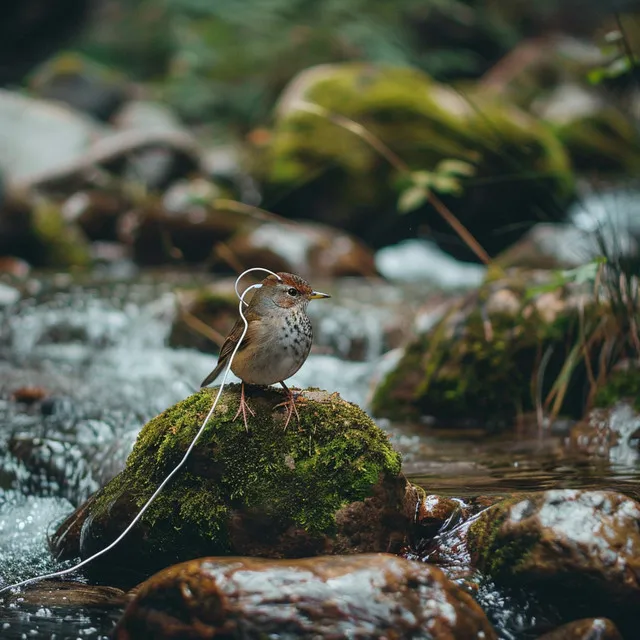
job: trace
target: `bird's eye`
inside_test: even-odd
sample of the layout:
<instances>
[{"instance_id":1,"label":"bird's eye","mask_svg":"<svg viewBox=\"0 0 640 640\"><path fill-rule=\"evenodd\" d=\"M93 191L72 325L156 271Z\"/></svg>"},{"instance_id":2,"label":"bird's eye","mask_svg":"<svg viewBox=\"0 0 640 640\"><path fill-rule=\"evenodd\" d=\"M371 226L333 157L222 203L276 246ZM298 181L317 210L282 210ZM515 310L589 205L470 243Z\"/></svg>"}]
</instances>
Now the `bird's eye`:
<instances>
[{"instance_id":1,"label":"bird's eye","mask_svg":"<svg viewBox=\"0 0 640 640\"><path fill-rule=\"evenodd\" d=\"M297 289L293 288L289 288L287 292L290 296L294 297L298 295L298 293Z\"/></svg>"}]
</instances>

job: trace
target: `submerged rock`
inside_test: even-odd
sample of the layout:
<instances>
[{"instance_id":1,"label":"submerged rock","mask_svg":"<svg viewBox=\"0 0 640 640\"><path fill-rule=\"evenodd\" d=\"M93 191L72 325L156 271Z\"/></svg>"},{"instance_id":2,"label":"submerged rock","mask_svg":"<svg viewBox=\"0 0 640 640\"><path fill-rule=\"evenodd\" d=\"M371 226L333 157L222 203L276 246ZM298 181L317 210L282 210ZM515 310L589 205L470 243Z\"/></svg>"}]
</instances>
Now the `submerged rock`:
<instances>
[{"instance_id":1,"label":"submerged rock","mask_svg":"<svg viewBox=\"0 0 640 640\"><path fill-rule=\"evenodd\" d=\"M622 637L614 624L609 620L605 618L589 618L569 623L539 637L538 640L622 640Z\"/></svg>"},{"instance_id":2,"label":"submerged rock","mask_svg":"<svg viewBox=\"0 0 640 640\"><path fill-rule=\"evenodd\" d=\"M440 570L430 565L412 562L389 555L376 554L345 557L325 557L290 561L241 558L202 558L167 568L141 585L114 632L115 640L186 638L202 639L220 636L227 638L281 637L286 638L402 638L455 640L494 639L496 635L481 609L467 593L446 578Z\"/></svg>"},{"instance_id":3,"label":"submerged rock","mask_svg":"<svg viewBox=\"0 0 640 640\"><path fill-rule=\"evenodd\" d=\"M7 604L18 603L22 605L33 605L50 608L61 607L79 607L109 609L123 606L126 602L125 592L118 588L98 585L91 585L79 582L46 580L29 586L25 589L15 593L10 593L6 598Z\"/></svg>"},{"instance_id":4,"label":"submerged rock","mask_svg":"<svg viewBox=\"0 0 640 640\"><path fill-rule=\"evenodd\" d=\"M626 496L612 492L602 491L553 490L523 498L506 500L484 511L468 530L468 544L472 559L480 569L500 584L532 591L539 600L557 604L565 620L584 615L601 615L612 619L623 630L631 625L637 630L637 612L640 605L640 505Z\"/></svg>"},{"instance_id":5,"label":"submerged rock","mask_svg":"<svg viewBox=\"0 0 640 640\"><path fill-rule=\"evenodd\" d=\"M239 385L230 385L222 394L219 405L186 464L161 493L123 543L92 565L101 571L117 570L119 579L129 570L146 576L172 563L206 555L246 555L285 557L399 550L411 526L420 492L400 475L400 456L392 449L387 436L363 411L332 393L306 390L299 405L300 425L294 421L284 430L283 394L273 389L250 389L248 401L257 414L249 419L250 431L246 431L241 418L234 419L239 403ZM183 455L209 411L217 389L204 389L179 403L144 425L124 470L63 523L54 536L53 549L58 558L88 557L111 542L127 525Z\"/></svg>"}]
</instances>

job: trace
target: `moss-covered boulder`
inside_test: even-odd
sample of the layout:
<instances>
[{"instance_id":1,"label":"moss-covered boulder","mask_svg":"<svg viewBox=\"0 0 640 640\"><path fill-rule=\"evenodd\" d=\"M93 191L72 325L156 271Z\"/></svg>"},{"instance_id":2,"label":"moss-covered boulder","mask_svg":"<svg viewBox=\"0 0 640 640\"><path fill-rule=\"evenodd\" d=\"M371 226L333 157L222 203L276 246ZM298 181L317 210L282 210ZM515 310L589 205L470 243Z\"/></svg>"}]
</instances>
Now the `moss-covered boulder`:
<instances>
[{"instance_id":1,"label":"moss-covered boulder","mask_svg":"<svg viewBox=\"0 0 640 640\"><path fill-rule=\"evenodd\" d=\"M293 421L285 431L283 409L275 406L284 400L283 393L272 389L254 389L247 399L256 415L250 418L250 431L246 431L241 418L234 419L239 403L239 385L230 385L221 396L219 405L185 465L155 501L126 539L93 566L98 574L114 569L121 581L126 570L145 575L176 562L207 555L246 555L284 557L394 550L402 544L414 515L419 492L400 475L400 457L392 448L386 435L363 411L334 394L307 390L299 405L300 423ZM107 545L120 533L183 455L211 407L217 389L206 389L185 399L144 425L124 470L59 527L53 541L53 551L59 558L86 557Z\"/></svg>"},{"instance_id":2,"label":"moss-covered boulder","mask_svg":"<svg viewBox=\"0 0 640 640\"><path fill-rule=\"evenodd\" d=\"M78 225L66 219L61 205L54 200L41 195L30 194L25 191L11 189L10 185L0 202L0 255L13 256L24 259L36 267L47 267L62 268L87 266L91 262L90 247L87 238Z\"/></svg>"},{"instance_id":3,"label":"moss-covered boulder","mask_svg":"<svg viewBox=\"0 0 640 640\"><path fill-rule=\"evenodd\" d=\"M376 389L373 401L373 415L397 418L425 415L434 416L445 425L471 422L490 427L511 425L517 415L534 409L537 398L545 400L563 370L563 387L552 397L557 407L577 417L582 417L584 393L570 393L575 388L582 388L584 368L580 353L576 356L575 347L580 328L580 318L600 312L581 287L553 285L553 275L548 272L523 272L515 271L505 277L487 282L477 291L451 305L440 321L418 336L406 347L403 357Z\"/></svg>"},{"instance_id":4,"label":"moss-covered boulder","mask_svg":"<svg viewBox=\"0 0 640 640\"><path fill-rule=\"evenodd\" d=\"M532 225L543 210L547 219L559 216L563 208L557 206L571 195L572 181L567 155L550 130L517 108L492 99L485 93L459 93L434 81L416 69L351 63L313 67L299 74L283 93L278 107L275 125L260 171L267 197L276 211L291 217L305 217L321 221L359 235L374 246L386 245L413 235L425 222L447 249L462 256L469 255L460 241L428 205L405 216L395 215L399 193L404 186L396 169L360 137L331 120L334 113L359 123L390 147L414 171L432 171L442 159L458 159L474 165L476 174L464 184L464 196L446 199L455 213L491 254L509 245ZM324 114L301 109L301 102L318 105Z\"/></svg>"},{"instance_id":5,"label":"moss-covered boulder","mask_svg":"<svg viewBox=\"0 0 640 640\"><path fill-rule=\"evenodd\" d=\"M540 601L559 605L566 621L587 615L599 615L611 618L622 630L632 628L634 637L637 630L637 612L640 605L640 504L624 495L609 491L554 490L507 500L488 508L470 525L467 538L472 560L479 569L498 583L531 593Z\"/></svg>"}]
</instances>

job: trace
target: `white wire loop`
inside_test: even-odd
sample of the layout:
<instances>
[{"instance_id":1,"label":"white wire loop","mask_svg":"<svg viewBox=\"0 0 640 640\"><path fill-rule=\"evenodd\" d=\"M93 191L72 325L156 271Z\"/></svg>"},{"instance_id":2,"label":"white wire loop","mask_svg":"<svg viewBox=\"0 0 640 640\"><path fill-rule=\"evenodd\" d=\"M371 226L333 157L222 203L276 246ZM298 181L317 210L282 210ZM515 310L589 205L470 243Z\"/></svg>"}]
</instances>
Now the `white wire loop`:
<instances>
[{"instance_id":1,"label":"white wire loop","mask_svg":"<svg viewBox=\"0 0 640 640\"><path fill-rule=\"evenodd\" d=\"M276 273L267 269L258 267L246 269L242 274L241 273L238 277L235 282L234 289L238 297L242 300L243 296L239 295L238 286L241 279L245 275L251 272L257 271L261 271L266 272L274 276L279 280L283 279ZM260 283L248 288L258 288L262 286ZM248 306L247 302L243 303Z\"/></svg>"},{"instance_id":2,"label":"white wire loop","mask_svg":"<svg viewBox=\"0 0 640 640\"><path fill-rule=\"evenodd\" d=\"M167 484L184 465L197 442L201 436L217 405L232 365L233 360L248 329L248 323L243 313L243 304L248 305L244 298L248 292L261 287L260 283L248 286L240 296L238 289L238 285L241 279L249 272L260 271L266 272L281 280L280 276L267 269L257 267L246 270L236 278L234 288L239 300L238 310L244 323L244 329L231 355L221 383L213 403L201 426L186 451L182 459L164 479L131 522L114 541L104 548L70 568L31 578L0 588L1 593L43 580L55 578L67 575L83 567L113 549L132 529L139 521Z\"/></svg>"}]
</instances>

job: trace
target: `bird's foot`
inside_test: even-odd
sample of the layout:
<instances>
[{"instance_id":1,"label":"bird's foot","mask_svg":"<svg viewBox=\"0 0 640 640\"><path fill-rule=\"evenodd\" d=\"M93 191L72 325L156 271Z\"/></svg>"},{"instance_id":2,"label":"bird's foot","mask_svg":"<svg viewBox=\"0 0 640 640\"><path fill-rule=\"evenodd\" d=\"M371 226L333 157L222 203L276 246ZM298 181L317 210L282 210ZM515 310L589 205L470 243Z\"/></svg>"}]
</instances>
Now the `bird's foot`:
<instances>
[{"instance_id":1,"label":"bird's foot","mask_svg":"<svg viewBox=\"0 0 640 640\"><path fill-rule=\"evenodd\" d=\"M239 407L233 419L235 421L238 417L242 413L244 425L247 432L249 432L247 414L248 413L255 417L255 413L248 404L245 398L244 385L243 383L242 387Z\"/></svg>"},{"instance_id":2,"label":"bird's foot","mask_svg":"<svg viewBox=\"0 0 640 640\"><path fill-rule=\"evenodd\" d=\"M284 429L286 430L293 414L295 413L298 424L300 423L300 418L297 407L296 402L304 402L304 398L302 394L293 392L285 386L285 389L288 394L288 398L283 402L278 404L273 408L286 407L286 419Z\"/></svg>"}]
</instances>

